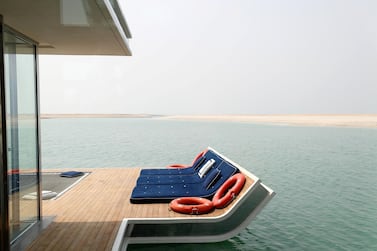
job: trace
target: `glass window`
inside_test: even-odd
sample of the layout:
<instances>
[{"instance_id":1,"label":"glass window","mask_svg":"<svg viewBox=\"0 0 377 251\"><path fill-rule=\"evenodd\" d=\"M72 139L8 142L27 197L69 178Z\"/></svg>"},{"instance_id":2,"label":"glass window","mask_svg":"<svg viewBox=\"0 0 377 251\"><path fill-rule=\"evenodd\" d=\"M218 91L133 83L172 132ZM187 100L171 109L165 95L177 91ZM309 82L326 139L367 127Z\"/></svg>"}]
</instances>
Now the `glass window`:
<instances>
[{"instance_id":1,"label":"glass window","mask_svg":"<svg viewBox=\"0 0 377 251\"><path fill-rule=\"evenodd\" d=\"M39 174L38 159L38 132L37 127L36 56L36 50L34 45L21 38L10 30L5 29L3 38L4 40L4 71L6 103L7 147L8 164L7 169L8 174L9 220L10 239L14 240L25 230L39 219L39 202L38 197L39 185L38 172Z\"/></svg>"}]
</instances>

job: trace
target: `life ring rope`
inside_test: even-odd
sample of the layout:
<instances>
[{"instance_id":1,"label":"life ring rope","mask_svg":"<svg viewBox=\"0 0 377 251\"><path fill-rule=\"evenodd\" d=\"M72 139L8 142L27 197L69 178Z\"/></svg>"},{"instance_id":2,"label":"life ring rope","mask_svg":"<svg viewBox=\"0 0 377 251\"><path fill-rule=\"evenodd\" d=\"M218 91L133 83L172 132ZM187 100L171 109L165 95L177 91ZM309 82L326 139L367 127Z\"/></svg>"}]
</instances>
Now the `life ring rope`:
<instances>
[{"instance_id":1,"label":"life ring rope","mask_svg":"<svg viewBox=\"0 0 377 251\"><path fill-rule=\"evenodd\" d=\"M170 202L169 208L176 212L180 213L198 215L198 214L202 214L210 212L213 208L213 202L207 199L198 197L182 197L180 198L174 199L174 200Z\"/></svg>"},{"instance_id":2,"label":"life ring rope","mask_svg":"<svg viewBox=\"0 0 377 251\"><path fill-rule=\"evenodd\" d=\"M219 189L215 194L212 201L213 201L214 207L219 209L225 207L233 201L240 192L245 184L246 180L245 176L241 173L237 173L228 179Z\"/></svg>"},{"instance_id":3,"label":"life ring rope","mask_svg":"<svg viewBox=\"0 0 377 251\"><path fill-rule=\"evenodd\" d=\"M231 203L235 199L242 189L246 181L246 177L241 173L237 173L224 182L224 183L217 191L211 201L207 199L199 197L185 197L177 198L171 201L169 205L169 209L179 213L190 214L194 215L198 214L202 214L210 212L214 208L220 209L225 207Z\"/></svg>"}]
</instances>

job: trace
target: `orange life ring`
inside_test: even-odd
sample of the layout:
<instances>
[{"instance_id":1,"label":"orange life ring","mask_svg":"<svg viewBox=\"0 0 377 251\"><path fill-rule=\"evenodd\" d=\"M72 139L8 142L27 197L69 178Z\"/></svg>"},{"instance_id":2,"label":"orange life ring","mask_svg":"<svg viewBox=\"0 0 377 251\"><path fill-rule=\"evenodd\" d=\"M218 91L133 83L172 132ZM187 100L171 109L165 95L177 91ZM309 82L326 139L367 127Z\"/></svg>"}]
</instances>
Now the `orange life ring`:
<instances>
[{"instance_id":1,"label":"orange life ring","mask_svg":"<svg viewBox=\"0 0 377 251\"><path fill-rule=\"evenodd\" d=\"M204 155L208 150L206 149L202 151L194 158L194 159L192 163L192 165L194 165L196 161Z\"/></svg>"},{"instance_id":2,"label":"orange life ring","mask_svg":"<svg viewBox=\"0 0 377 251\"><path fill-rule=\"evenodd\" d=\"M179 213L190 214L202 214L210 212L213 208L213 202L207 199L198 197L180 197L182 198L173 199L175 200L171 201L169 207L174 211Z\"/></svg>"},{"instance_id":3,"label":"orange life ring","mask_svg":"<svg viewBox=\"0 0 377 251\"><path fill-rule=\"evenodd\" d=\"M171 168L184 168L191 167L190 165L180 164L172 164L166 167ZM192 163L192 165L207 152L207 148L206 150L204 150L197 155L194 159Z\"/></svg>"},{"instance_id":4,"label":"orange life ring","mask_svg":"<svg viewBox=\"0 0 377 251\"><path fill-rule=\"evenodd\" d=\"M18 169L14 169L10 170L6 173L8 173L8 175L20 174L20 170Z\"/></svg>"},{"instance_id":5,"label":"orange life ring","mask_svg":"<svg viewBox=\"0 0 377 251\"><path fill-rule=\"evenodd\" d=\"M219 189L214 196L212 200L215 208L223 208L225 207L239 194L243 187L245 183L246 179L244 175L240 173L237 173L228 179Z\"/></svg>"},{"instance_id":6,"label":"orange life ring","mask_svg":"<svg viewBox=\"0 0 377 251\"><path fill-rule=\"evenodd\" d=\"M189 167L189 165L181 164L172 164L166 167L171 168L185 168Z\"/></svg>"}]
</instances>

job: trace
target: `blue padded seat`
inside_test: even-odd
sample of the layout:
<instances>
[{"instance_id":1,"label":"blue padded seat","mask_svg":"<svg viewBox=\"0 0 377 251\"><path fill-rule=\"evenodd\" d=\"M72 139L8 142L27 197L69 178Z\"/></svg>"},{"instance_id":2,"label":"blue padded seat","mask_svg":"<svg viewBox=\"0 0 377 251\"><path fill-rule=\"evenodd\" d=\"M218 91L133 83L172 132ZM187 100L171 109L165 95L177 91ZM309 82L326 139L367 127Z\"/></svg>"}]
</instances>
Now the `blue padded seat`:
<instances>
[{"instance_id":1,"label":"blue padded seat","mask_svg":"<svg viewBox=\"0 0 377 251\"><path fill-rule=\"evenodd\" d=\"M162 175L190 175L198 172L201 166L203 166L205 162L213 158L216 160L217 156L213 151L209 150L204 154L204 155L194 162L194 163L191 167L183 168L164 168L156 169L158 168L152 169L142 169L140 173L140 176Z\"/></svg>"},{"instance_id":2,"label":"blue padded seat","mask_svg":"<svg viewBox=\"0 0 377 251\"><path fill-rule=\"evenodd\" d=\"M184 197L196 197L211 198L224 182L234 174L238 172L238 169L234 166L220 157L216 155L217 160L215 165L199 182L193 183L181 183L183 182L166 184L137 184L133 190L130 199L131 203L153 203L168 202L175 198Z\"/></svg>"},{"instance_id":3,"label":"blue padded seat","mask_svg":"<svg viewBox=\"0 0 377 251\"><path fill-rule=\"evenodd\" d=\"M189 183L198 183L202 182L206 175L209 175L216 170L216 166L219 166L216 164L216 160L212 159L210 159L214 161L214 162L203 177L200 177L199 173L196 173L184 175L141 175L137 180L137 185L142 184L168 184ZM206 161L204 165L199 169L198 168L199 172L202 168L205 168L206 163L210 161L211 160L207 161ZM217 160L218 163L222 163L222 160Z\"/></svg>"},{"instance_id":4,"label":"blue padded seat","mask_svg":"<svg viewBox=\"0 0 377 251\"><path fill-rule=\"evenodd\" d=\"M72 178L80 176L83 176L84 174L84 172L76 171L69 171L65 172L62 172L60 175L60 177Z\"/></svg>"}]
</instances>

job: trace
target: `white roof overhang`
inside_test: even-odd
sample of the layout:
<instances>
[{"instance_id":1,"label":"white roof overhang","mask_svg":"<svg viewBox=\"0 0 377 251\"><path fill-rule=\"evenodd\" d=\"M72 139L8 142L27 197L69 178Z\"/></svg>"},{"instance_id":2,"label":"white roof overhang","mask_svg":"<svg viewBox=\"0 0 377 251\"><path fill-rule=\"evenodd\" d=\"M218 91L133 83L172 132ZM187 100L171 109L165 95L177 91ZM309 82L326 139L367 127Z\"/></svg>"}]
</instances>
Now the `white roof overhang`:
<instances>
[{"instance_id":1,"label":"white roof overhang","mask_svg":"<svg viewBox=\"0 0 377 251\"><path fill-rule=\"evenodd\" d=\"M0 0L0 15L2 15L4 23L16 30L24 34L39 43L39 54L72 55L131 55L131 51L129 47L128 40L131 36L126 21L117 1L118 0L8 0Z\"/></svg>"}]
</instances>

